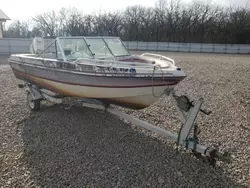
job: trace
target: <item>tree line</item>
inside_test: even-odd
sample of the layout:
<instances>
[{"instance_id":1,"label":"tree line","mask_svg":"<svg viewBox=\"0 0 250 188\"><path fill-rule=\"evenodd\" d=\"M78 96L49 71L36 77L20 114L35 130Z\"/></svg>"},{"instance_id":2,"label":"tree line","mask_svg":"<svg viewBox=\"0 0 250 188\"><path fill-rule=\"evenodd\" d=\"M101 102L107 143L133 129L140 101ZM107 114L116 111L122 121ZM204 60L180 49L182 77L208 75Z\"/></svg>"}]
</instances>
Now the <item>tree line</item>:
<instances>
[{"instance_id":1,"label":"tree line","mask_svg":"<svg viewBox=\"0 0 250 188\"><path fill-rule=\"evenodd\" d=\"M250 9L246 6L231 7L196 1L189 3L184 3L179 0L157 0L154 7L146 7L139 5L129 6L123 10L119 10L112 12L103 12L92 14L81 14L79 10L75 8L62 8L59 12L52 11L34 16L31 20L25 21L16 21L4 30L4 37L11 37L28 38L36 36L41 36L45 38L54 38L57 36L78 36L83 35L87 36L104 35L118 36L127 41L173 42L184 42L211 43L246 44L250 44Z\"/></svg>"}]
</instances>

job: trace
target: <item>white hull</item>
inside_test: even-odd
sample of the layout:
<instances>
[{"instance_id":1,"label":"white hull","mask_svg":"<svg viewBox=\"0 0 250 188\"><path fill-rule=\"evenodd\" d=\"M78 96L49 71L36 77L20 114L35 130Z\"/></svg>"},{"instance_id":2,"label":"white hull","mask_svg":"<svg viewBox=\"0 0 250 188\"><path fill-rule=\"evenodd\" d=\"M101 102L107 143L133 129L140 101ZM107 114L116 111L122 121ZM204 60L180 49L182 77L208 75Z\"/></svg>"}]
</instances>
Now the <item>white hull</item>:
<instances>
[{"instance_id":1,"label":"white hull","mask_svg":"<svg viewBox=\"0 0 250 188\"><path fill-rule=\"evenodd\" d=\"M121 88L117 89L117 88L92 87L86 86L74 85L63 83L56 82L36 77L31 76L29 75L30 79L32 80L41 86L42 86L58 93L70 96L79 97L102 99L108 100L108 101L121 103L133 105L140 107L146 107L157 101L160 98L156 97L159 96L168 88L174 86L161 86L149 87L127 88Z\"/></svg>"}]
</instances>

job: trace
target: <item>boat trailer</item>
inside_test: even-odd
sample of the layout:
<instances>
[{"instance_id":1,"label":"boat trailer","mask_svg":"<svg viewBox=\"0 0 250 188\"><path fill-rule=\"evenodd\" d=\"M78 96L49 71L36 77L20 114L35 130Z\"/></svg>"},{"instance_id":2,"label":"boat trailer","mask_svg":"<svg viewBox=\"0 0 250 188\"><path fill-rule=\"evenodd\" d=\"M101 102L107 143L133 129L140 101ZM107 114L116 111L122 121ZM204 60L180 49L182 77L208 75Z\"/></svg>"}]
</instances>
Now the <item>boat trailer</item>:
<instances>
[{"instance_id":1,"label":"boat trailer","mask_svg":"<svg viewBox=\"0 0 250 188\"><path fill-rule=\"evenodd\" d=\"M209 115L212 112L201 109L202 104L204 100L202 98L195 102L189 100L188 96L176 96L174 89L166 90L165 94L169 96L173 97L176 104L177 109L180 113L182 124L177 134L163 129L134 117L118 110L103 102L95 99L78 99L70 97L70 98L57 94L48 90L43 89L29 83L23 84L18 84L19 88L25 88L27 95L27 101L29 106L32 111L38 111L40 108L40 101L45 100L60 104L64 104L74 106L79 106L93 108L103 110L108 112L130 122L134 125L144 128L175 142L177 145L177 150L179 145L184 147L192 151L195 157L199 158L213 166L215 166L217 161L223 161L230 164L231 158L231 154L225 151L222 151L217 147L210 148L210 147L199 144L199 140L198 136L199 132L197 123L195 121L197 116L199 112ZM192 130L193 134L190 134Z\"/></svg>"}]
</instances>

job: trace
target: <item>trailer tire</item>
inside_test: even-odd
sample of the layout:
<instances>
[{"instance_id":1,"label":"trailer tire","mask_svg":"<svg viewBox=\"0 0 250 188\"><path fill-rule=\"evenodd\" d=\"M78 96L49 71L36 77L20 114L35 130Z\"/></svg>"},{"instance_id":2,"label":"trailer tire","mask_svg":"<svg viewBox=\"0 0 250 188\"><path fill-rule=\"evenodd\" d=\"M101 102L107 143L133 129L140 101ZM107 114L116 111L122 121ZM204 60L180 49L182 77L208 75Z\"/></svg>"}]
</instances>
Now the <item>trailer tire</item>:
<instances>
[{"instance_id":1,"label":"trailer tire","mask_svg":"<svg viewBox=\"0 0 250 188\"><path fill-rule=\"evenodd\" d=\"M34 100L34 99L31 93L30 92L29 90L27 93L27 101L29 108L33 111L39 111L40 107L40 100Z\"/></svg>"}]
</instances>

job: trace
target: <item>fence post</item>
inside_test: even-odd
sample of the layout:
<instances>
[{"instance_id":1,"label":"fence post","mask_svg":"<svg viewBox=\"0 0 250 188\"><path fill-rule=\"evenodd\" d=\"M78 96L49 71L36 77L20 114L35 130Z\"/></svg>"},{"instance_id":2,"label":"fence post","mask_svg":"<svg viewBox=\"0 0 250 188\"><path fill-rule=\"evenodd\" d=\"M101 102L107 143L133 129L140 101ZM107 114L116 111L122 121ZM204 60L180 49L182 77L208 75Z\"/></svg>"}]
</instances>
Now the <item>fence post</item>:
<instances>
[{"instance_id":1,"label":"fence post","mask_svg":"<svg viewBox=\"0 0 250 188\"><path fill-rule=\"evenodd\" d=\"M8 40L8 44L9 54L12 54L11 44L10 43L10 39L5 39Z\"/></svg>"}]
</instances>

